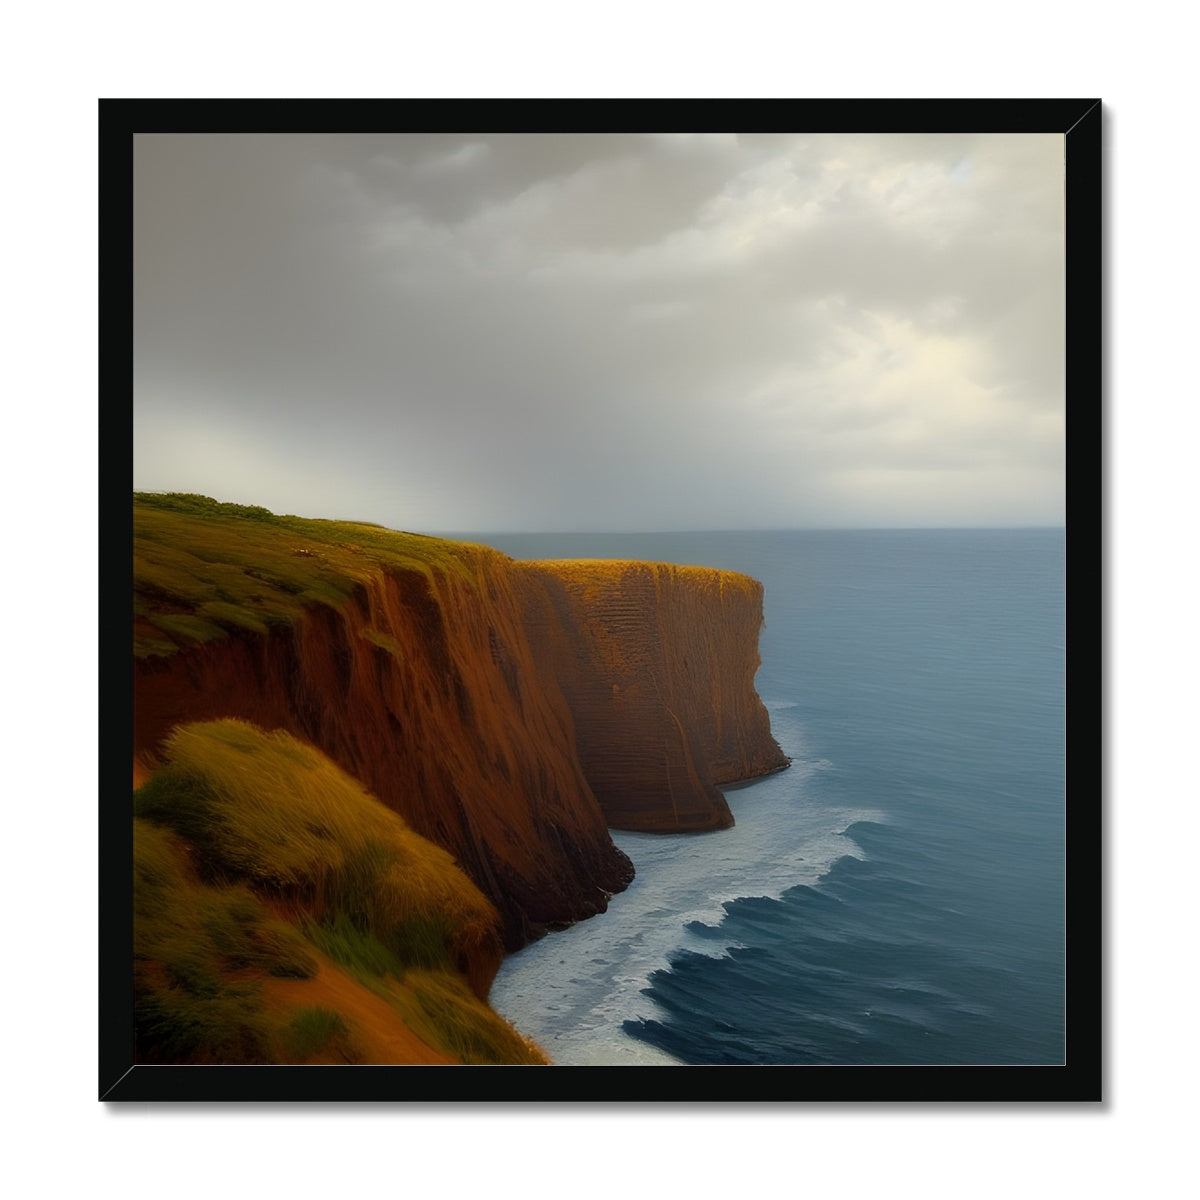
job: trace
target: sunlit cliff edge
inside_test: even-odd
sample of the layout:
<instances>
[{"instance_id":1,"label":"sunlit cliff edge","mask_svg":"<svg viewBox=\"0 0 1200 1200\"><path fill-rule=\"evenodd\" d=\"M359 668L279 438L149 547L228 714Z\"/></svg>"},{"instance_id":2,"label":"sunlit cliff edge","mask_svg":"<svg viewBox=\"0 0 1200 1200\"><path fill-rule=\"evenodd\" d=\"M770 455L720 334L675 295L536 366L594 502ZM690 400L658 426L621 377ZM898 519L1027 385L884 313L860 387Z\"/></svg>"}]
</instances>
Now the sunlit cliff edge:
<instances>
[{"instance_id":1,"label":"sunlit cliff edge","mask_svg":"<svg viewBox=\"0 0 1200 1200\"><path fill-rule=\"evenodd\" d=\"M308 1041L266 1039L268 1060L303 1042L312 1053L284 1061L364 1061L402 1061L539 1061L536 1049L498 1035L473 1057L431 1025L418 1049L367 1038L369 1000L388 1002L396 1012L406 975L443 1003L408 1001L421 1012L454 1009L452 977L463 979L464 1005L482 1001L502 955L550 929L598 913L632 878L632 866L607 835L608 826L668 832L718 829L733 822L718 785L787 766L753 686L762 613L762 585L732 571L629 562L517 562L489 548L346 522L307 520L189 495L141 495L134 498L134 778L158 797L137 815L174 841L154 845L160 858L175 853L187 888L241 887L308 938L313 970L300 982L259 970L261 992L278 1007L320 994L346 999L348 988L370 984L355 1018L305 1017ZM220 854L197 874L196 838L211 850L214 784L195 785L206 799L205 816L180 824L161 780L200 779L203 754L233 737L245 755L286 755L273 736L317 754L368 803L396 815L411 845L430 844L421 861L446 861L438 887L472 893L468 936L451 922L440 928L429 964L406 957L395 928L367 928L358 885L333 906L319 904L313 882L239 875ZM353 980L358 934L393 942L391 965ZM158 1006L177 984L149 950L143 974ZM405 876L389 859L373 865L391 879ZM192 774L179 764L184 744L191 746ZM184 731L209 729L199 742ZM338 1051L356 1044L359 1059Z\"/></svg>"}]
</instances>

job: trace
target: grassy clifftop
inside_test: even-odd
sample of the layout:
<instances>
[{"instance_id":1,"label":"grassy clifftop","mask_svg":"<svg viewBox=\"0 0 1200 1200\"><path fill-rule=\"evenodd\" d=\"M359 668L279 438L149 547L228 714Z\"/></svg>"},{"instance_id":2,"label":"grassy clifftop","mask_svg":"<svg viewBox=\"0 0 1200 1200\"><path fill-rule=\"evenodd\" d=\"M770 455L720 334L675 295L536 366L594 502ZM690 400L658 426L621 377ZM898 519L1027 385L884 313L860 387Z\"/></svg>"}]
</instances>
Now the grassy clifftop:
<instances>
[{"instance_id":1,"label":"grassy clifftop","mask_svg":"<svg viewBox=\"0 0 1200 1200\"><path fill-rule=\"evenodd\" d=\"M204 496L181 493L134 495L134 652L136 657L170 656L187 645L220 640L240 629L264 633L272 626L292 624L307 606L318 604L340 607L355 589L381 568L443 573L469 580L480 556L497 557L495 550L393 530L378 525L277 515L262 507L223 503Z\"/></svg>"},{"instance_id":2,"label":"grassy clifftop","mask_svg":"<svg viewBox=\"0 0 1200 1200\"><path fill-rule=\"evenodd\" d=\"M137 1054L142 1061L297 1062L543 1062L545 1057L488 1008L481 998L502 955L499 914L445 852L417 834L318 751L281 732L267 734L241 721L227 720L180 727L167 742L164 765L134 794L135 894L135 979Z\"/></svg>"},{"instance_id":3,"label":"grassy clifftop","mask_svg":"<svg viewBox=\"0 0 1200 1200\"><path fill-rule=\"evenodd\" d=\"M553 675L540 671L533 659L512 560L491 548L389 530L375 525L276 516L264 510L187 495L134 497L134 778L160 761L163 742L177 725L235 716L264 729L281 729L316 747L424 837L447 850L504 916L505 942L511 951L551 927L603 911L609 896L628 884L633 868L613 844L575 753L571 713Z\"/></svg>"}]
</instances>

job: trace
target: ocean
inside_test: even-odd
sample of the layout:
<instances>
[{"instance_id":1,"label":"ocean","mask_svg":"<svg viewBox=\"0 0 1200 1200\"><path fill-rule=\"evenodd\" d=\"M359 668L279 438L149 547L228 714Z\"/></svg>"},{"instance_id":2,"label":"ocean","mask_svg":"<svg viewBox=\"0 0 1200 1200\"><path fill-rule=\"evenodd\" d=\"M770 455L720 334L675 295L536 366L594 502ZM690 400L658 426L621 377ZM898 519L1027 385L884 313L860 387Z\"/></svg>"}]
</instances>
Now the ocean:
<instances>
[{"instance_id":1,"label":"ocean","mask_svg":"<svg viewBox=\"0 0 1200 1200\"><path fill-rule=\"evenodd\" d=\"M613 834L638 874L604 914L543 938L506 959L492 988L491 1005L562 1064L1058 1064L1064 1057L1064 536L1061 529L754 532L746 533L473 535L515 558L623 556L742 570L765 584L765 618L756 686L769 711L774 735L793 762L789 770L725 792L737 823L731 830L695 835Z\"/></svg>"}]
</instances>

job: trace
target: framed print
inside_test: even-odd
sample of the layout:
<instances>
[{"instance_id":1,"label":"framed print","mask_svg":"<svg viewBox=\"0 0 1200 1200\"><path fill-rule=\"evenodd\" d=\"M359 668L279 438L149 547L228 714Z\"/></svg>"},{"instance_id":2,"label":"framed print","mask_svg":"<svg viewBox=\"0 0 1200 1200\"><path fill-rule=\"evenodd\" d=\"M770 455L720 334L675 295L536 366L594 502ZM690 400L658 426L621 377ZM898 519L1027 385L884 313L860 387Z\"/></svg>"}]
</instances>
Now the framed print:
<instances>
[{"instance_id":1,"label":"framed print","mask_svg":"<svg viewBox=\"0 0 1200 1200\"><path fill-rule=\"evenodd\" d=\"M1100 707L1100 101L101 101L101 755L100 1100L1100 1100Z\"/></svg>"}]
</instances>

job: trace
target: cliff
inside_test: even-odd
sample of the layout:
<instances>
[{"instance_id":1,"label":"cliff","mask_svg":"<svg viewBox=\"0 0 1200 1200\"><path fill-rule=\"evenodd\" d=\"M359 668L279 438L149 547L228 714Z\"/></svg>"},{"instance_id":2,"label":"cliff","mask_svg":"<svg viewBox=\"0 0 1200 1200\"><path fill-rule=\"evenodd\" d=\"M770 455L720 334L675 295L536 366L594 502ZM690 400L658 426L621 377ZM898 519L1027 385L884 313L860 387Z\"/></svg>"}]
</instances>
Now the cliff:
<instances>
[{"instance_id":1,"label":"cliff","mask_svg":"<svg viewBox=\"0 0 1200 1200\"><path fill-rule=\"evenodd\" d=\"M232 716L310 742L431 842L448 850L502 916L504 945L511 950L550 928L597 913L632 879L632 867L607 836L607 825L638 829L689 830L718 828L733 821L715 784L786 766L753 687L762 596L758 583L734 573L646 564L523 564L490 549L356 524L303 520L195 497L155 496L135 500L135 762L153 768L172 729L184 723Z\"/></svg>"},{"instance_id":2,"label":"cliff","mask_svg":"<svg viewBox=\"0 0 1200 1200\"><path fill-rule=\"evenodd\" d=\"M513 564L523 581L527 627L542 674L557 678L574 717L579 760L610 827L634 830L682 832L724 828L734 823L724 798L714 785L762 775L785 767L789 761L771 736L768 713L754 689L763 596L761 584L745 575L716 569L641 562L571 560Z\"/></svg>"}]
</instances>

